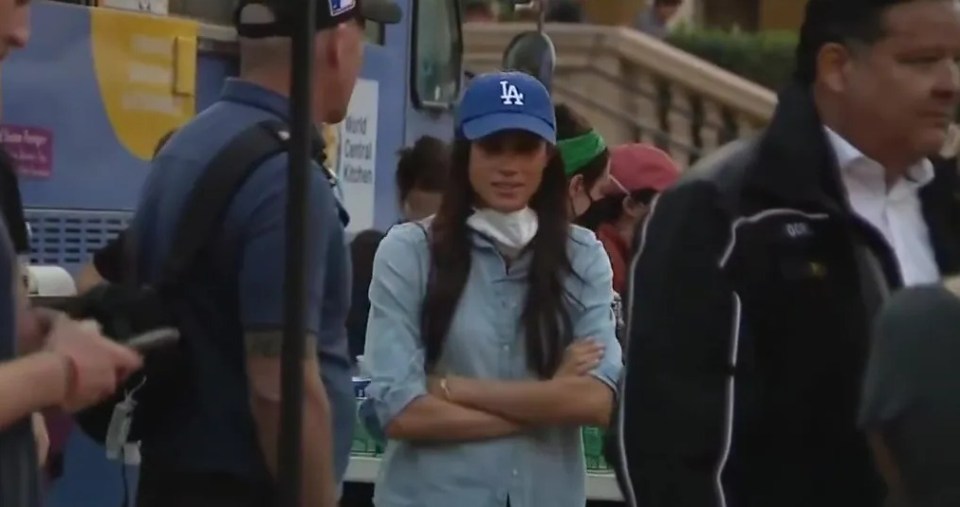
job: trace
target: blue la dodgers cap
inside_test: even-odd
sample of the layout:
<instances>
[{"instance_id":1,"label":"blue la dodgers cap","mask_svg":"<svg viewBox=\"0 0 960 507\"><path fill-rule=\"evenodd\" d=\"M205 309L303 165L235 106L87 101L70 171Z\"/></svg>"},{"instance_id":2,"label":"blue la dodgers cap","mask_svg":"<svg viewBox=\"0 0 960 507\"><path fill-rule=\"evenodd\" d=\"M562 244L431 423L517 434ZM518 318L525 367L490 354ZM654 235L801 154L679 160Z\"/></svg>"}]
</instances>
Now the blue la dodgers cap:
<instances>
[{"instance_id":1,"label":"blue la dodgers cap","mask_svg":"<svg viewBox=\"0 0 960 507\"><path fill-rule=\"evenodd\" d=\"M529 132L539 136L551 144L556 144L556 123L553 104L549 93L540 81L528 74L520 72L496 72L476 76L470 82L457 109L457 126L467 140L473 141L506 130L519 130Z\"/></svg>"}]
</instances>

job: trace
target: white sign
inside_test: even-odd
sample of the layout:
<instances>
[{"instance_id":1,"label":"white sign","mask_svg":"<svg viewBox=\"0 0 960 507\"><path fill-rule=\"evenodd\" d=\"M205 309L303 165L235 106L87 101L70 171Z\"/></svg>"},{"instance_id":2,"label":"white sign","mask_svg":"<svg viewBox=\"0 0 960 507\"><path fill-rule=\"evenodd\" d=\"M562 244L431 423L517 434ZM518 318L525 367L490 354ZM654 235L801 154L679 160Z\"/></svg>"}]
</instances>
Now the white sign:
<instances>
[{"instance_id":1,"label":"white sign","mask_svg":"<svg viewBox=\"0 0 960 507\"><path fill-rule=\"evenodd\" d=\"M147 12L155 14L167 15L169 8L169 0L99 0L98 6L120 9Z\"/></svg>"},{"instance_id":2,"label":"white sign","mask_svg":"<svg viewBox=\"0 0 960 507\"><path fill-rule=\"evenodd\" d=\"M336 159L337 173L343 204L350 216L350 222L347 228L347 232L358 232L373 227L375 210L376 154L378 121L379 83L373 80L360 79L357 83L349 104L347 116L338 126L339 148Z\"/></svg>"}]
</instances>

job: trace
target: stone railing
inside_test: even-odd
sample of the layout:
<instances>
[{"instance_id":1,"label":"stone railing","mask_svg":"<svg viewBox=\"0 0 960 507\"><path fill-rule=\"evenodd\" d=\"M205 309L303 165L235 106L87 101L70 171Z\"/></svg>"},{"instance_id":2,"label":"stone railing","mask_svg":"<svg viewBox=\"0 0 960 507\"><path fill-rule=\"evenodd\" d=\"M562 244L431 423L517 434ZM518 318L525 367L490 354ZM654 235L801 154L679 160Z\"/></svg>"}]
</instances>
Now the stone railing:
<instances>
[{"instance_id":1,"label":"stone railing","mask_svg":"<svg viewBox=\"0 0 960 507\"><path fill-rule=\"evenodd\" d=\"M682 164L689 164L728 141L749 135L767 124L777 100L773 92L664 43L628 28L582 25L548 24L545 29L555 43L558 55L553 91L558 101L567 103L584 116L613 144L636 141L652 142L667 150ZM482 72L500 68L504 48L514 36L523 31L536 29L532 24L469 24L465 26L465 68L472 72Z\"/></svg>"}]
</instances>

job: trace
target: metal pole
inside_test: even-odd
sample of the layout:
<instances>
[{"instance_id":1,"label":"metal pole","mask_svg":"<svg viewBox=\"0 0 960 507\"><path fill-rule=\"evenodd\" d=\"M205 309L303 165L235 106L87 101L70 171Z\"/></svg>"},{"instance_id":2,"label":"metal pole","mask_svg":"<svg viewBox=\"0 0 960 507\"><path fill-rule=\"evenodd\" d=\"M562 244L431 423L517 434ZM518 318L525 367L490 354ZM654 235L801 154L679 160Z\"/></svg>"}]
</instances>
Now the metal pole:
<instances>
[{"instance_id":1,"label":"metal pole","mask_svg":"<svg viewBox=\"0 0 960 507\"><path fill-rule=\"evenodd\" d=\"M290 112L290 134L288 188L288 200L286 214L286 249L284 281L284 316L281 376L282 403L278 444L278 507L300 507L301 499L302 464L301 445L303 386L303 362L305 330L305 300L306 288L304 279L305 249L308 181L311 161L311 132L313 128L311 100L313 56L316 12L316 0L299 0L302 11L292 38Z\"/></svg>"}]
</instances>

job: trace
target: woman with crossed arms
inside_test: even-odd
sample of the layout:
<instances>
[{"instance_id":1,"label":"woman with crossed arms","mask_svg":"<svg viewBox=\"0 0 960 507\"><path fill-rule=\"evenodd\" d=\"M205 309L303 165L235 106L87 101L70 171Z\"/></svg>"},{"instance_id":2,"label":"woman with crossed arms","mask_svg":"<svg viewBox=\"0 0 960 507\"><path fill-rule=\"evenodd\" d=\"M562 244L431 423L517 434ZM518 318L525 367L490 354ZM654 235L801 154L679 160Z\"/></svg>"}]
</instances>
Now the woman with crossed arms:
<instances>
[{"instance_id":1,"label":"woman with crossed arms","mask_svg":"<svg viewBox=\"0 0 960 507\"><path fill-rule=\"evenodd\" d=\"M622 360L611 309L611 264L593 232L570 224L568 189L562 161L556 152L556 122L549 94L537 80L522 73L497 73L475 77L458 108L452 170L438 214L426 221L395 226L380 245L374 264L365 360L372 378L367 390L388 440L374 499L376 507L583 507L586 475L580 425L606 426L612 411Z\"/></svg>"}]
</instances>

